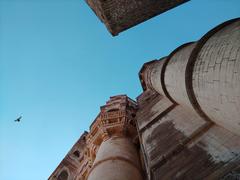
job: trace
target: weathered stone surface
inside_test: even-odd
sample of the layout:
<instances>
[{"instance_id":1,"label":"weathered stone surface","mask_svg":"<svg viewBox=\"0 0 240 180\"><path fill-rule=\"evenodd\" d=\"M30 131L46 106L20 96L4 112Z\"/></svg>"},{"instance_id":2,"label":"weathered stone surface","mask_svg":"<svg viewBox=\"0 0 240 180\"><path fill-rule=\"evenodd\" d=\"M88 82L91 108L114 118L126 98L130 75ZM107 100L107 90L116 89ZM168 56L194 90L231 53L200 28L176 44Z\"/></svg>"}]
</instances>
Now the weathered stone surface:
<instances>
[{"instance_id":1,"label":"weathered stone surface","mask_svg":"<svg viewBox=\"0 0 240 180\"><path fill-rule=\"evenodd\" d=\"M196 43L191 43L181 46L174 51L167 57L158 61L153 61L148 64L146 64L140 73L140 78L145 89L147 88L152 89L165 96L171 101L191 109L195 109L198 113L208 121L211 121L239 135L240 135L240 68L239 64L240 60L240 19L235 19L220 25L208 33Z\"/></svg>"},{"instance_id":2,"label":"weathered stone surface","mask_svg":"<svg viewBox=\"0 0 240 180\"><path fill-rule=\"evenodd\" d=\"M171 110L166 113L162 110L159 109L158 114L164 113L164 116L157 116L160 118L152 122L150 126L146 123L142 123L143 119L148 122L148 118L143 117L141 111L147 111L151 114L151 109L154 105L149 106L148 104L154 102L149 98L139 102L140 109L138 111L137 116L137 120L140 119L141 125L146 124L147 128L143 127L140 131L140 141L142 144L142 151L144 151L145 157L145 162L149 179L206 179L218 179L228 172L239 163L240 153L240 137L225 129L219 126L211 124L208 125L206 121L195 112L179 105L174 106ZM164 101L166 97L162 97L159 102Z\"/></svg>"},{"instance_id":3,"label":"weathered stone surface","mask_svg":"<svg viewBox=\"0 0 240 180\"><path fill-rule=\"evenodd\" d=\"M208 114L210 118L218 124L240 135L240 19L234 23L222 28L210 37L203 46L199 52L193 69L193 75L192 79L193 89L197 100L202 110Z\"/></svg>"},{"instance_id":4,"label":"weathered stone surface","mask_svg":"<svg viewBox=\"0 0 240 180\"><path fill-rule=\"evenodd\" d=\"M83 135L70 151L50 177L49 180L93 180L104 179L108 180L123 179L129 180L134 179L139 180L144 179L143 172L147 174L145 179L154 180L169 179L200 180L204 179L215 180L235 179L239 178L240 166L240 70L240 19L236 19L227 22L213 29L197 42L184 44L175 50L168 56L161 59L145 63L139 74L144 92L137 99L137 103L124 95L111 97L105 105L101 107L101 111L90 127L90 132Z\"/></svg>"},{"instance_id":5,"label":"weathered stone surface","mask_svg":"<svg viewBox=\"0 0 240 180\"><path fill-rule=\"evenodd\" d=\"M132 0L85 0L99 18L106 26L110 33L114 36L123 31L134 26L155 16L160 14L181 4L189 0Z\"/></svg>"},{"instance_id":6,"label":"weathered stone surface","mask_svg":"<svg viewBox=\"0 0 240 180\"><path fill-rule=\"evenodd\" d=\"M91 180L97 180L101 179L108 180L134 180L142 180L141 173L142 175L142 171L137 150L135 146L132 142L131 139L129 139L125 137L121 137L115 136L117 137L112 137L102 143L97 153L96 159L95 159L93 167L89 175L88 179Z\"/></svg>"},{"instance_id":7,"label":"weathered stone surface","mask_svg":"<svg viewBox=\"0 0 240 180\"><path fill-rule=\"evenodd\" d=\"M240 46L240 19L236 19L227 22L217 27L208 33L196 43L189 43L179 47L168 56L158 61L151 61L143 66L139 74L144 91L138 98L137 122L142 151L144 152L145 164L149 179L200 179L222 179L238 177L238 173L240 161L240 102L239 98L240 92L240 66L237 65L240 60L239 52ZM172 102L167 106L171 107L167 112L163 104L167 105L167 102ZM223 102L219 101L222 96L226 97ZM219 84L215 87L215 81Z\"/></svg>"}]
</instances>

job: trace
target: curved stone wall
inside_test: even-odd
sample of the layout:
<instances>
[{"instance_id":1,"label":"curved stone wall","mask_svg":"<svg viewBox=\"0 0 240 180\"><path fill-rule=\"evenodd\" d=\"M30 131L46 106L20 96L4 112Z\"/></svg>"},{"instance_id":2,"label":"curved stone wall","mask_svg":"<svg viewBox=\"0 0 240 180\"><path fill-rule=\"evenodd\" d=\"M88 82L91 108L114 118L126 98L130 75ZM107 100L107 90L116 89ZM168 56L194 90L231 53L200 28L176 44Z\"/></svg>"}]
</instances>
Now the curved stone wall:
<instances>
[{"instance_id":1,"label":"curved stone wall","mask_svg":"<svg viewBox=\"0 0 240 180\"><path fill-rule=\"evenodd\" d=\"M181 46L171 53L168 57L158 61L153 61L150 63L146 63L140 73L140 77L147 88L152 89L167 97L173 102L196 111L207 121L211 121L237 134L240 134L240 18L223 23L212 30L211 30L196 43L188 43Z\"/></svg>"},{"instance_id":2,"label":"curved stone wall","mask_svg":"<svg viewBox=\"0 0 240 180\"><path fill-rule=\"evenodd\" d=\"M165 94L164 89L162 85L162 72L164 71L162 71L164 63L166 60L166 58L164 58L159 61L151 65L152 66L149 70L149 74L150 86L148 86L155 90L157 90L157 92L161 94Z\"/></svg>"},{"instance_id":3,"label":"curved stone wall","mask_svg":"<svg viewBox=\"0 0 240 180\"><path fill-rule=\"evenodd\" d=\"M134 180L142 180L141 173L141 167L137 151L134 144L131 141L131 140L126 137L112 137L102 143L99 149L95 160L91 171L89 175L88 180L97 180L101 179L110 180Z\"/></svg>"},{"instance_id":4,"label":"curved stone wall","mask_svg":"<svg viewBox=\"0 0 240 180\"><path fill-rule=\"evenodd\" d=\"M181 104L190 108L192 108L192 104L189 100L187 93L185 82L186 66L188 62L188 60L194 47L195 47L196 43L189 43L184 45L183 45L178 48L170 54L169 58L167 59L168 61L165 66L166 66L164 76L164 81L166 89L166 90L169 94L170 97L180 104Z\"/></svg>"},{"instance_id":5,"label":"curved stone wall","mask_svg":"<svg viewBox=\"0 0 240 180\"><path fill-rule=\"evenodd\" d=\"M192 86L196 99L199 104L201 108L213 121L222 126L232 131L240 134L240 20L238 20L218 29L218 27L214 33L209 35L210 37L204 44L199 52L194 64L192 78Z\"/></svg>"}]
</instances>

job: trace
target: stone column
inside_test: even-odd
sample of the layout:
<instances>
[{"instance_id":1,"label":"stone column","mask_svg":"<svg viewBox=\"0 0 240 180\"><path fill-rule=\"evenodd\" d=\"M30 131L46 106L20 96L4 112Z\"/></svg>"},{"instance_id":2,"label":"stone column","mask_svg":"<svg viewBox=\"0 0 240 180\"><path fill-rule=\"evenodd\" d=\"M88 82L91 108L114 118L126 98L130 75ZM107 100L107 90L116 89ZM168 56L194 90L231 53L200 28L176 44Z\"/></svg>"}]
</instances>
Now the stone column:
<instances>
[{"instance_id":1,"label":"stone column","mask_svg":"<svg viewBox=\"0 0 240 180\"><path fill-rule=\"evenodd\" d=\"M111 97L110 101L108 101L106 105L101 107L101 112L99 116L92 126L90 133L89 144L95 144L99 146L94 156L96 157L88 175L88 180L142 180L141 164L139 158L139 154L135 144L135 140L137 136L135 125L133 118L135 113L136 104L126 96L114 96L116 97Z\"/></svg>"},{"instance_id":2,"label":"stone column","mask_svg":"<svg viewBox=\"0 0 240 180\"><path fill-rule=\"evenodd\" d=\"M135 146L129 138L122 136L123 137L117 136L115 136L105 141L101 144L99 149L93 166L89 175L88 180L98 180L102 179L107 180L142 180L140 168L141 169L137 150L136 150Z\"/></svg>"}]
</instances>

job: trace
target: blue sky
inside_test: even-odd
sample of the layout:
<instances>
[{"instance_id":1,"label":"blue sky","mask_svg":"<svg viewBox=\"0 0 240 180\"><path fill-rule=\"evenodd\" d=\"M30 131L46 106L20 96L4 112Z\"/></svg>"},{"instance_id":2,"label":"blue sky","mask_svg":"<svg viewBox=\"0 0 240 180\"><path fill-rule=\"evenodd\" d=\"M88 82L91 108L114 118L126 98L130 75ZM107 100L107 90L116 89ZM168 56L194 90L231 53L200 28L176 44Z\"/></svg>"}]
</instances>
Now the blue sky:
<instances>
[{"instance_id":1,"label":"blue sky","mask_svg":"<svg viewBox=\"0 0 240 180\"><path fill-rule=\"evenodd\" d=\"M186 42L197 40L210 29L227 20L240 16L240 0L193 0L187 3L124 32L116 37L112 37L83 0L0 0L0 180L46 180L84 130L88 130L90 124L99 111L99 107L111 96L119 94L127 94L133 99L141 93L141 88L138 77L138 72L144 62L167 55L178 46ZM24 116L21 123L16 123L12 121L20 115Z\"/></svg>"}]
</instances>

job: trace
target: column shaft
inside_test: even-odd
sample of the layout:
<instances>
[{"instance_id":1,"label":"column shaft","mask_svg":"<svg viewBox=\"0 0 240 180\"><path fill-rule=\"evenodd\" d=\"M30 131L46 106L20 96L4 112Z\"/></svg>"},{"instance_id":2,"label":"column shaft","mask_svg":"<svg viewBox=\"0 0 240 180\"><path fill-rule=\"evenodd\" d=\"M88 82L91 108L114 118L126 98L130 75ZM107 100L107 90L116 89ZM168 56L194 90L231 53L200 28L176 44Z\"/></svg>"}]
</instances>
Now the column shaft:
<instances>
[{"instance_id":1,"label":"column shaft","mask_svg":"<svg viewBox=\"0 0 240 180\"><path fill-rule=\"evenodd\" d=\"M135 146L131 141L131 140L126 137L111 137L111 138L103 142L100 146L98 151L92 168L90 173L88 177L88 180L98 180L102 179L107 180L142 180L141 172L140 169L141 169L137 150L136 150Z\"/></svg>"}]
</instances>

